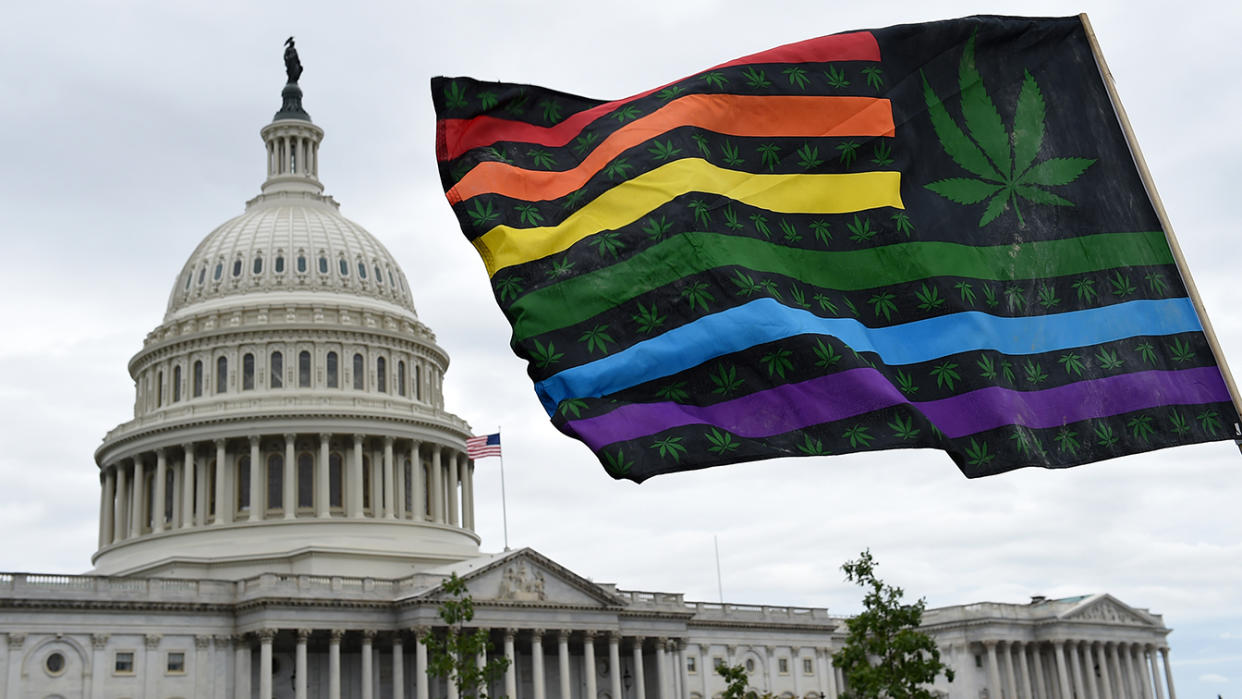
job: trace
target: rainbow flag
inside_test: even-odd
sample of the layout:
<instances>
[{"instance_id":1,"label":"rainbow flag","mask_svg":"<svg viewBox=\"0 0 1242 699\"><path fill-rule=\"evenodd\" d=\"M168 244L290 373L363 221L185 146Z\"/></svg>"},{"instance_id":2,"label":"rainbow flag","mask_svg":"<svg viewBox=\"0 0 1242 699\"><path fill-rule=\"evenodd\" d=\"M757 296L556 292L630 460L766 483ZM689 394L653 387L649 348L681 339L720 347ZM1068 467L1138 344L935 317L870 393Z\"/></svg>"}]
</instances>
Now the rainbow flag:
<instances>
[{"instance_id":1,"label":"rainbow flag","mask_svg":"<svg viewBox=\"0 0 1242 699\"><path fill-rule=\"evenodd\" d=\"M1239 419L1129 150L1080 19L973 18L824 36L741 58L625 99L604 102L528 85L433 78L439 166L447 196L466 236L483 258L497 302L513 326L512 347L527 362L538 396L559 430L588 444L612 476L640 481L652 475L755 459L912 447L944 449L971 478L1028 466L1064 467L1162 447L1235 437Z\"/></svg>"}]
</instances>

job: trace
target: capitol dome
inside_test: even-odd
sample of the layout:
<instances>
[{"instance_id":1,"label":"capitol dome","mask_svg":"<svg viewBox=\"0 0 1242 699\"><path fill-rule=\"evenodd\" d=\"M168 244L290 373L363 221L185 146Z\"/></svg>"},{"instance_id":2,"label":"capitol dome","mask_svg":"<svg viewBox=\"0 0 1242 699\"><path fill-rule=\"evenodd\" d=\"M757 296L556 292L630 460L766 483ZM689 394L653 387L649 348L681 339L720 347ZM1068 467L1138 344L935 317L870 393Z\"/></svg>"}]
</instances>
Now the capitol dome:
<instances>
[{"instance_id":1,"label":"capitol dome","mask_svg":"<svg viewBox=\"0 0 1242 699\"><path fill-rule=\"evenodd\" d=\"M261 573L394 577L478 555L479 536L474 532L473 466L464 452L470 426L443 408L442 380L450 360L429 329L419 321L405 275L388 250L365 229L341 215L319 179L319 149L324 133L301 107L301 89L292 81L282 92L283 103L274 120L261 129L268 177L242 214L223 223L201 241L177 275L163 319L128 365L137 390L133 418L108 432L96 453L101 485L100 545L93 558L96 574L239 578Z\"/></svg>"}]
</instances>

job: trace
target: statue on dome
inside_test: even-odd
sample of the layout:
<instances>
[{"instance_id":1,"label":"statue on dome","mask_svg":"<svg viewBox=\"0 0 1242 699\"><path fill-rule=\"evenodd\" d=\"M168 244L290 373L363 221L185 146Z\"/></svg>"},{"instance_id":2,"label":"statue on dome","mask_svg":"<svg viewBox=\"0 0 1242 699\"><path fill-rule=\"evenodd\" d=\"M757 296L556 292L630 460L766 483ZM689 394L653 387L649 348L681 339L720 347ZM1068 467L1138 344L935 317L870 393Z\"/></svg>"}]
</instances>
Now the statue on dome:
<instances>
[{"instance_id":1,"label":"statue on dome","mask_svg":"<svg viewBox=\"0 0 1242 699\"><path fill-rule=\"evenodd\" d=\"M296 84L301 76L303 69L294 41L294 37L290 36L285 42L284 60L287 76L288 84Z\"/></svg>"}]
</instances>

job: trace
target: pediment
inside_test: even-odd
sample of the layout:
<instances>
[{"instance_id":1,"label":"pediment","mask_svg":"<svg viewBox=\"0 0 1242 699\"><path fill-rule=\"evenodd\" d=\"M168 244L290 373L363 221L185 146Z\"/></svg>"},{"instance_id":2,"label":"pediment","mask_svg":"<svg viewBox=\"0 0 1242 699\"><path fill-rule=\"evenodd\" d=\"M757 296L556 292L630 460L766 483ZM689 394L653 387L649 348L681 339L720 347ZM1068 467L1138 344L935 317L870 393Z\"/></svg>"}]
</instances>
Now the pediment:
<instances>
[{"instance_id":1,"label":"pediment","mask_svg":"<svg viewBox=\"0 0 1242 699\"><path fill-rule=\"evenodd\" d=\"M1140 626L1156 626L1155 622L1145 614L1128 606L1109 595L1100 595L1088 599L1063 614L1062 618L1067 620L1096 622Z\"/></svg>"},{"instance_id":2,"label":"pediment","mask_svg":"<svg viewBox=\"0 0 1242 699\"><path fill-rule=\"evenodd\" d=\"M530 549L526 548L497 556L492 560L468 572L459 573L476 604L496 603L541 606L604 607L622 606L623 602L611 592Z\"/></svg>"}]
</instances>

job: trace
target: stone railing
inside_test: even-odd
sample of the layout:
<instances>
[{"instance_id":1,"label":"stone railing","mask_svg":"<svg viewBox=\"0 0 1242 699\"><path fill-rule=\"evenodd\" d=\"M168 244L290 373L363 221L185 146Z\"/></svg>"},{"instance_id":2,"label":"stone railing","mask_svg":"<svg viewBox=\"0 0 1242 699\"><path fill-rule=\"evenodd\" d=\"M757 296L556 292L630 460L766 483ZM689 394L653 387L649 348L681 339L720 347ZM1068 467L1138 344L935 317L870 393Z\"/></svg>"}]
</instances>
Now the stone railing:
<instances>
[{"instance_id":1,"label":"stone railing","mask_svg":"<svg viewBox=\"0 0 1242 699\"><path fill-rule=\"evenodd\" d=\"M700 602L688 602L683 606L695 614L695 618L706 621L723 621L738 622L804 624L823 624L827 622L839 622L839 618L831 616L826 608L795 607L763 605L728 604Z\"/></svg>"}]
</instances>

